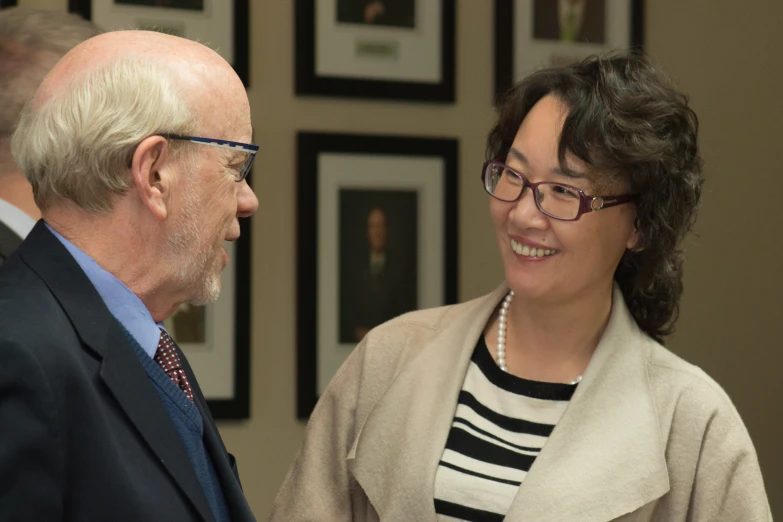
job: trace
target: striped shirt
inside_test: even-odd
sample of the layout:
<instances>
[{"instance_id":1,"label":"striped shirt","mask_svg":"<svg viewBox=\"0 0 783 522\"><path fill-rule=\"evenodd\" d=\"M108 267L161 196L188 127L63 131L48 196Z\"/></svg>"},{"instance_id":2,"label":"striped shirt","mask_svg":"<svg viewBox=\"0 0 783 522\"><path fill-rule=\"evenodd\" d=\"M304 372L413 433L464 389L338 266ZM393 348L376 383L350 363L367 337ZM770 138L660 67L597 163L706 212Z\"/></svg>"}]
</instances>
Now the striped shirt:
<instances>
[{"instance_id":1,"label":"striped shirt","mask_svg":"<svg viewBox=\"0 0 783 522\"><path fill-rule=\"evenodd\" d=\"M476 346L459 396L454 418L447 442L438 467L435 484L435 506L439 521L502 521L510 506L519 487L566 408L577 385L537 382L516 377L501 370L492 358L482 335Z\"/></svg>"}]
</instances>

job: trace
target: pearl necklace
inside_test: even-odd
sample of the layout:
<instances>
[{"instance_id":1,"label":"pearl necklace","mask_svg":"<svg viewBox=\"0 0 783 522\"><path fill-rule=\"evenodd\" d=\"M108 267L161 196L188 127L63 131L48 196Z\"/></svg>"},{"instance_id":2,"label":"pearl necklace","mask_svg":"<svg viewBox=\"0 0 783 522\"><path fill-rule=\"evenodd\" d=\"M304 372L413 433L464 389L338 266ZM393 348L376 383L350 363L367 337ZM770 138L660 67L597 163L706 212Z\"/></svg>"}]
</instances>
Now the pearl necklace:
<instances>
[{"instance_id":1,"label":"pearl necklace","mask_svg":"<svg viewBox=\"0 0 783 522\"><path fill-rule=\"evenodd\" d=\"M510 290L503 302L499 314L496 352L497 354L497 363L501 370L508 373L505 357L506 334L507 326L507 320L509 308L514 296L514 291ZM582 380L581 374L577 379L568 384L574 385L577 384Z\"/></svg>"}]
</instances>

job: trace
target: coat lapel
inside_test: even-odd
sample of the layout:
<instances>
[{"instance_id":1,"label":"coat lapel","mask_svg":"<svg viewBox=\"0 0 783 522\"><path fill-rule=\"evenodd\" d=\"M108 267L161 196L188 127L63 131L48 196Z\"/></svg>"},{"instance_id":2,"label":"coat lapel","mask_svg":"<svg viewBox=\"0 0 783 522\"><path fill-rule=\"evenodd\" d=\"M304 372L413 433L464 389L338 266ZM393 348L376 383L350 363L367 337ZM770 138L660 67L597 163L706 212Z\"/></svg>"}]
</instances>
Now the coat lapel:
<instances>
[{"instance_id":1,"label":"coat lapel","mask_svg":"<svg viewBox=\"0 0 783 522\"><path fill-rule=\"evenodd\" d=\"M445 329L408 361L369 415L358 436L349 455L349 468L364 490L382 520L436 520L434 505L434 486L435 474L447 439L463 380L475 345L486 323L505 290L500 288L490 296L469 304L455 326Z\"/></svg>"},{"instance_id":2,"label":"coat lapel","mask_svg":"<svg viewBox=\"0 0 783 522\"><path fill-rule=\"evenodd\" d=\"M667 493L669 486L662 441L648 381L644 357L644 339L626 308L619 290L615 289L613 311L605 333L566 412L528 474L511 506L506 519L510 521L559 521L563 520L608 521L634 510ZM508 290L504 285L488 296L465 305L464 312L407 362L371 411L359 432L349 453L349 468L382 520L406 520L435 521L434 500L435 475L451 426L459 392L475 345L495 307Z\"/></svg>"},{"instance_id":3,"label":"coat lapel","mask_svg":"<svg viewBox=\"0 0 783 522\"><path fill-rule=\"evenodd\" d=\"M507 520L540 522L569 520L592 521L609 521L631 512L667 493L669 489L668 474L659 424L648 379L645 357L649 342L638 329L626 307L620 291L615 287L612 314L604 335L568 407L521 486L507 514Z\"/></svg>"},{"instance_id":4,"label":"coat lapel","mask_svg":"<svg viewBox=\"0 0 783 522\"><path fill-rule=\"evenodd\" d=\"M90 281L73 258L59 241L39 222L19 250L21 257L41 278L58 300L84 343L101 359L100 376L132 423L174 481L192 503L205 522L213 522L214 518L187 454L170 418L142 366L116 320L110 313Z\"/></svg>"},{"instance_id":5,"label":"coat lapel","mask_svg":"<svg viewBox=\"0 0 783 522\"><path fill-rule=\"evenodd\" d=\"M234 473L231 468L226 451L221 442L216 426L211 422L204 422L204 440L205 446L211 457L228 506L232 522L256 522L254 518L241 488L238 478ZM206 419L204 405L198 405L202 414L202 418Z\"/></svg>"},{"instance_id":6,"label":"coat lapel","mask_svg":"<svg viewBox=\"0 0 783 522\"><path fill-rule=\"evenodd\" d=\"M199 410L203 421L205 447L211 458L221 486L231 516L231 520L235 522L256 522L245 496L238 477L232 469L228 457L228 453L223 443L204 397L193 372L181 350L177 347L179 356L194 392L195 403Z\"/></svg>"}]
</instances>

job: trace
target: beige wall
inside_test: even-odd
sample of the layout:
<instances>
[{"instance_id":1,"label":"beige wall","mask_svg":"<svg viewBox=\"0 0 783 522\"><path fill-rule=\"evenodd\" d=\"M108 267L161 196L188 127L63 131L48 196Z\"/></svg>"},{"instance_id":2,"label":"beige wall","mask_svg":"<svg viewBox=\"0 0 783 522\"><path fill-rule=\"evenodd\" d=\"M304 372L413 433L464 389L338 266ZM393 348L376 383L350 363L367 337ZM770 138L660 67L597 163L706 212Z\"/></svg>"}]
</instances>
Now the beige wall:
<instances>
[{"instance_id":1,"label":"beige wall","mask_svg":"<svg viewBox=\"0 0 783 522\"><path fill-rule=\"evenodd\" d=\"M783 134L783 104L778 88L783 82L778 23L783 20L783 3L770 0L648 0L646 20L648 51L673 73L682 87L689 92L702 123L702 145L708 179L697 237L689 242L685 297L678 331L670 346L678 353L707 370L731 394L757 446L774 512L783 517L783 429L780 379L783 363L776 327L783 325L783 312L778 300L783 294L783 278L779 272L783 192L780 145ZM455 106L296 98L293 94L293 9L291 0L252 0L252 85L250 96L260 153L255 166L255 187L261 207L254 221L252 420L220 425L226 443L239 459L245 491L259 519L264 519L301 439L304 426L295 420L295 133L299 130L345 131L458 137L460 141L460 297L465 300L488 291L503 277L487 219L486 199L477 183L485 136L492 119L492 1L464 0L458 5L457 100ZM19 0L21 4L65 10L66 0Z\"/></svg>"},{"instance_id":2,"label":"beige wall","mask_svg":"<svg viewBox=\"0 0 783 522\"><path fill-rule=\"evenodd\" d=\"M781 328L783 324L783 278L781 271L783 207L783 172L780 149L783 138L783 100L780 87L783 82L783 62L779 54L780 47L778 26L783 19L783 3L776 1L648 0L647 23L649 51L674 74L680 84L690 95L701 122L701 141L707 176L703 206L697 226L698 236L690 240L686 270L686 290L679 327L671 344L674 351L703 368L725 388L741 413L757 448L774 513L783 518L783 394L779 380L783 363Z\"/></svg>"}]
</instances>

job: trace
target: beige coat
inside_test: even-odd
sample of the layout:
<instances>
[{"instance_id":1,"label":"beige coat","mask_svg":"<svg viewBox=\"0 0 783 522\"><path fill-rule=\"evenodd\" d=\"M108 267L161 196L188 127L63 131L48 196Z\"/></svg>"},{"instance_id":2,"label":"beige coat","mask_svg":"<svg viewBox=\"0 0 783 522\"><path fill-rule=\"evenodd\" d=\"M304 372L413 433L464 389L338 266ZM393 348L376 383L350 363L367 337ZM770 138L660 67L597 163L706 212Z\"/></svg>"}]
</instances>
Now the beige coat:
<instances>
[{"instance_id":1,"label":"beige coat","mask_svg":"<svg viewBox=\"0 0 783 522\"><path fill-rule=\"evenodd\" d=\"M613 311L605 332L567 409L521 485L505 521L688 521L743 522L772 520L755 450L738 413L725 392L707 374L669 352L640 331L626 307L620 292L615 288ZM507 290L504 286L485 297L455 306L410 313L373 330L345 362L321 398L309 422L304 443L278 495L271 518L272 522L435 521L434 482L470 357L488 319Z\"/></svg>"}]
</instances>

